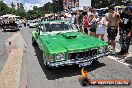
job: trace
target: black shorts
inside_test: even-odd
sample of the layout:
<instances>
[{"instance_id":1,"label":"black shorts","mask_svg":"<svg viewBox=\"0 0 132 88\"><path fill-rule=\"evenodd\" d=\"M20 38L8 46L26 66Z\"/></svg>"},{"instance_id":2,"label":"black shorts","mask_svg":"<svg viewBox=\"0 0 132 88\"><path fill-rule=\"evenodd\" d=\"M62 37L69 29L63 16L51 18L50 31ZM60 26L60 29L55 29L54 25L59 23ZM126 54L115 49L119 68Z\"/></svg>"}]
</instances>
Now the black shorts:
<instances>
[{"instance_id":1,"label":"black shorts","mask_svg":"<svg viewBox=\"0 0 132 88\"><path fill-rule=\"evenodd\" d=\"M96 25L92 25L88 27L90 27L89 31L90 29L90 32L96 32L97 25L96 27Z\"/></svg>"},{"instance_id":2,"label":"black shorts","mask_svg":"<svg viewBox=\"0 0 132 88\"><path fill-rule=\"evenodd\" d=\"M109 26L107 30L108 35L108 39L111 40L115 40L117 35L118 31L115 26Z\"/></svg>"},{"instance_id":3,"label":"black shorts","mask_svg":"<svg viewBox=\"0 0 132 88\"><path fill-rule=\"evenodd\" d=\"M84 28L84 31L87 35L88 33L88 29L86 28Z\"/></svg>"},{"instance_id":4,"label":"black shorts","mask_svg":"<svg viewBox=\"0 0 132 88\"><path fill-rule=\"evenodd\" d=\"M96 32L96 28L92 28L92 30L90 27L90 32Z\"/></svg>"}]
</instances>

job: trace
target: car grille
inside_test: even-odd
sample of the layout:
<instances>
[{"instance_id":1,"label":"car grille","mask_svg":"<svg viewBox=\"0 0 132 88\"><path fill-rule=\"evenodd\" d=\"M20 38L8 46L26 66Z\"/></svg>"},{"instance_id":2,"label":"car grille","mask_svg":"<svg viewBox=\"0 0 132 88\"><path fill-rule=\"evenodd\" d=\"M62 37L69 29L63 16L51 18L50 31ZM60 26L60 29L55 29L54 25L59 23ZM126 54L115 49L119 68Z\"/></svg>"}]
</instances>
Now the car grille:
<instances>
[{"instance_id":1,"label":"car grille","mask_svg":"<svg viewBox=\"0 0 132 88\"><path fill-rule=\"evenodd\" d=\"M97 55L98 49L94 49L87 51L83 52L69 53L68 56L69 61L70 60L75 59L73 60L78 59L82 59L91 58Z\"/></svg>"}]
</instances>

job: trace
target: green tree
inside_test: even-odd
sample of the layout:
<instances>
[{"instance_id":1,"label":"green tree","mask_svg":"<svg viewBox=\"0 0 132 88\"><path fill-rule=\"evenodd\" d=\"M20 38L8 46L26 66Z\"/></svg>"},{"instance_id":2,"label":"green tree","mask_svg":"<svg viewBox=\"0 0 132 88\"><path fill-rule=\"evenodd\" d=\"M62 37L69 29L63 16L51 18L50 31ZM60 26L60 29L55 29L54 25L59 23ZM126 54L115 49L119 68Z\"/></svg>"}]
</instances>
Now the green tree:
<instances>
[{"instance_id":1,"label":"green tree","mask_svg":"<svg viewBox=\"0 0 132 88\"><path fill-rule=\"evenodd\" d=\"M63 0L53 0L53 5L54 9L53 7L53 12L56 12L54 13L61 11L63 11Z\"/></svg>"},{"instance_id":2,"label":"green tree","mask_svg":"<svg viewBox=\"0 0 132 88\"><path fill-rule=\"evenodd\" d=\"M21 18L25 18L26 17L26 13L24 7L22 3L17 3L17 9L15 14L21 17Z\"/></svg>"},{"instance_id":3,"label":"green tree","mask_svg":"<svg viewBox=\"0 0 132 88\"><path fill-rule=\"evenodd\" d=\"M6 5L8 4L6 4L2 1L0 1L0 15L8 14L10 11L9 7Z\"/></svg>"},{"instance_id":4,"label":"green tree","mask_svg":"<svg viewBox=\"0 0 132 88\"><path fill-rule=\"evenodd\" d=\"M10 4L12 8L15 8L15 4L13 2Z\"/></svg>"},{"instance_id":5,"label":"green tree","mask_svg":"<svg viewBox=\"0 0 132 88\"><path fill-rule=\"evenodd\" d=\"M52 5L54 4L49 2L47 3L43 6L43 9L44 13L52 13L53 12L53 8L56 8Z\"/></svg>"},{"instance_id":6,"label":"green tree","mask_svg":"<svg viewBox=\"0 0 132 88\"><path fill-rule=\"evenodd\" d=\"M92 7L98 8L102 8L112 6L118 6L123 5L128 6L131 2L132 4L132 1L130 0L91 0L92 2Z\"/></svg>"}]
</instances>

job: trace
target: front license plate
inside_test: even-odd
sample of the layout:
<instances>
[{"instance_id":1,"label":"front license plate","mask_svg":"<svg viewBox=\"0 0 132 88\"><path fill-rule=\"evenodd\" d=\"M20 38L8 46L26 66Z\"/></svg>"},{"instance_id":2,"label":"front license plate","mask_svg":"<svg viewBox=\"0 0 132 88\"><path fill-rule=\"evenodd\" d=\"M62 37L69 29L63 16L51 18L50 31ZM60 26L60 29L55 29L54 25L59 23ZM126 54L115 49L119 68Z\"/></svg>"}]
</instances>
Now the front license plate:
<instances>
[{"instance_id":1,"label":"front license plate","mask_svg":"<svg viewBox=\"0 0 132 88\"><path fill-rule=\"evenodd\" d=\"M90 62L79 63L79 67L83 67L86 66L91 65L92 61L88 61Z\"/></svg>"}]
</instances>

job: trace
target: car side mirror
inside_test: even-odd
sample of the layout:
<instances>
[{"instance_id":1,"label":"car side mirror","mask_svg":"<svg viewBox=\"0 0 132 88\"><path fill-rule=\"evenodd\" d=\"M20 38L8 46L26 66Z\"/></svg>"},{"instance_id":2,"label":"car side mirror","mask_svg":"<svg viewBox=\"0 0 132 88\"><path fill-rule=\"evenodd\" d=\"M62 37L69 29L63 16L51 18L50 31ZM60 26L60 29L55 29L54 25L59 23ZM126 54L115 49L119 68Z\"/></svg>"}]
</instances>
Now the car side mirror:
<instances>
[{"instance_id":1,"label":"car side mirror","mask_svg":"<svg viewBox=\"0 0 132 88\"><path fill-rule=\"evenodd\" d=\"M39 30L36 30L36 32L39 32Z\"/></svg>"}]
</instances>

